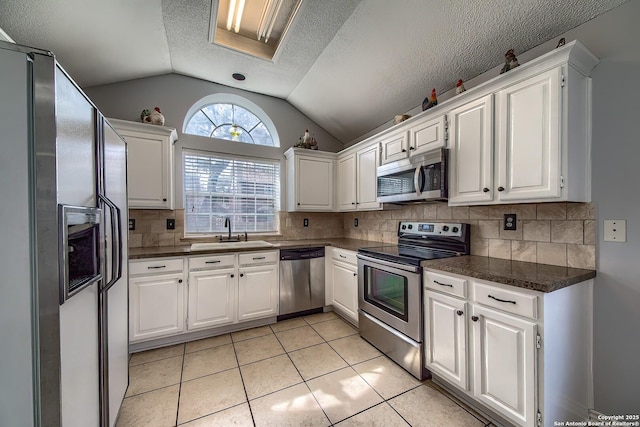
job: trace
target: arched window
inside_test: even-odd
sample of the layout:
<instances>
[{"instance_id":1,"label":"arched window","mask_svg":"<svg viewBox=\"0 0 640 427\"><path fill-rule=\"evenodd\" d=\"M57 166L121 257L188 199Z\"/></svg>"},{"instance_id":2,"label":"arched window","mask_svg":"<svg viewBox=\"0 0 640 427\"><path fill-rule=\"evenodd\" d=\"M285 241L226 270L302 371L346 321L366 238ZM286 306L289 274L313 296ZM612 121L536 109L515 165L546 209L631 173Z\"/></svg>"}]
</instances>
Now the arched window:
<instances>
[{"instance_id":1,"label":"arched window","mask_svg":"<svg viewBox=\"0 0 640 427\"><path fill-rule=\"evenodd\" d=\"M184 127L184 133L251 144L275 147L279 146L278 138L274 138L275 128L264 112L254 104L243 98L229 94L217 94L205 98L195 104L187 115Z\"/></svg>"}]
</instances>

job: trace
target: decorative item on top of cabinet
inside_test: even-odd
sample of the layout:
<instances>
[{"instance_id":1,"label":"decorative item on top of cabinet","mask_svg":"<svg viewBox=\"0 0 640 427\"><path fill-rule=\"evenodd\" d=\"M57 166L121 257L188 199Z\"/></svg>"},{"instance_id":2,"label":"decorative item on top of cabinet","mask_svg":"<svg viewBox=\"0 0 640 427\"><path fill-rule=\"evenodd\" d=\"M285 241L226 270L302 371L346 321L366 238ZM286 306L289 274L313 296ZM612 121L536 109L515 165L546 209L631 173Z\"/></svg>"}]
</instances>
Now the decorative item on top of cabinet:
<instances>
[{"instance_id":1,"label":"decorative item on top of cabinet","mask_svg":"<svg viewBox=\"0 0 640 427\"><path fill-rule=\"evenodd\" d=\"M316 140L314 136L311 136L308 129L307 129L294 146L296 148L301 148L317 150L318 149L318 145Z\"/></svg>"},{"instance_id":2,"label":"decorative item on top of cabinet","mask_svg":"<svg viewBox=\"0 0 640 427\"><path fill-rule=\"evenodd\" d=\"M287 211L334 211L334 176L335 164L337 155L333 153L314 151L292 147L285 152L287 177Z\"/></svg>"},{"instance_id":3,"label":"decorative item on top of cabinet","mask_svg":"<svg viewBox=\"0 0 640 427\"><path fill-rule=\"evenodd\" d=\"M465 87L462 79L459 79L457 83L456 82L456 87L455 91L456 95L457 95L465 91L466 91L466 89Z\"/></svg>"},{"instance_id":4,"label":"decorative item on top of cabinet","mask_svg":"<svg viewBox=\"0 0 640 427\"><path fill-rule=\"evenodd\" d=\"M128 181L127 185L128 191L129 209L174 209L173 171L174 159L174 144L177 139L176 129L167 127L114 119L108 119L115 129L127 141L128 159L127 163Z\"/></svg>"},{"instance_id":5,"label":"decorative item on top of cabinet","mask_svg":"<svg viewBox=\"0 0 640 427\"><path fill-rule=\"evenodd\" d=\"M148 108L143 110L140 116L141 122L146 123L163 126L165 121L164 115L160 111L159 107L155 107L153 111L149 112Z\"/></svg>"},{"instance_id":6,"label":"decorative item on top of cabinet","mask_svg":"<svg viewBox=\"0 0 640 427\"><path fill-rule=\"evenodd\" d=\"M404 114L402 115L396 115L394 118L394 124L398 124L412 117L410 116L412 115Z\"/></svg>"},{"instance_id":7,"label":"decorative item on top of cabinet","mask_svg":"<svg viewBox=\"0 0 640 427\"><path fill-rule=\"evenodd\" d=\"M503 67L500 72L500 74L502 74L515 68L519 66L519 64L515 55L513 49L509 49L505 55L505 63Z\"/></svg>"},{"instance_id":8,"label":"decorative item on top of cabinet","mask_svg":"<svg viewBox=\"0 0 640 427\"><path fill-rule=\"evenodd\" d=\"M436 94L436 90L437 89L433 88L429 97L425 98L422 104L422 110L424 111L433 107L437 105L438 101L437 100Z\"/></svg>"}]
</instances>

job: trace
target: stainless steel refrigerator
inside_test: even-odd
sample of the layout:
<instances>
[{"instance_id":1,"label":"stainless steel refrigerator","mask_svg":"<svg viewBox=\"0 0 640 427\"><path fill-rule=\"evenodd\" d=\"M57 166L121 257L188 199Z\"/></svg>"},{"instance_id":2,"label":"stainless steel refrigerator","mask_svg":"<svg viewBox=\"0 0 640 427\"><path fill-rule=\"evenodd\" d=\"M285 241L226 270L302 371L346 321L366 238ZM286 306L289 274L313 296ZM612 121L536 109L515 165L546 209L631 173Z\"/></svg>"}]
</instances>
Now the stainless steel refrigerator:
<instances>
[{"instance_id":1,"label":"stainless steel refrigerator","mask_svg":"<svg viewBox=\"0 0 640 427\"><path fill-rule=\"evenodd\" d=\"M0 309L0 426L114 426L128 384L128 296L127 243L126 144L118 135L49 52L0 41L0 239L0 280L2 292Z\"/></svg>"}]
</instances>

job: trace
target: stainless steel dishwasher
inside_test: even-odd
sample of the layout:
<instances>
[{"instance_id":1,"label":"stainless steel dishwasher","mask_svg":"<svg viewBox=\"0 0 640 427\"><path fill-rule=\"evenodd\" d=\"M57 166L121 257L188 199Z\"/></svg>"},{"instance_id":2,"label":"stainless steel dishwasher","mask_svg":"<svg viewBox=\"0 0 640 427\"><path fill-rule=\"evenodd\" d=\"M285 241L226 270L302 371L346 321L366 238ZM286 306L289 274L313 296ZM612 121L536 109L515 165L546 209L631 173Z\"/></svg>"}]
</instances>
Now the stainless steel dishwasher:
<instances>
[{"instance_id":1,"label":"stainless steel dishwasher","mask_svg":"<svg viewBox=\"0 0 640 427\"><path fill-rule=\"evenodd\" d=\"M280 259L279 312L278 321L299 315L321 312L324 306L325 271L324 260L325 252L324 247L306 247L308 248L280 249Z\"/></svg>"}]
</instances>

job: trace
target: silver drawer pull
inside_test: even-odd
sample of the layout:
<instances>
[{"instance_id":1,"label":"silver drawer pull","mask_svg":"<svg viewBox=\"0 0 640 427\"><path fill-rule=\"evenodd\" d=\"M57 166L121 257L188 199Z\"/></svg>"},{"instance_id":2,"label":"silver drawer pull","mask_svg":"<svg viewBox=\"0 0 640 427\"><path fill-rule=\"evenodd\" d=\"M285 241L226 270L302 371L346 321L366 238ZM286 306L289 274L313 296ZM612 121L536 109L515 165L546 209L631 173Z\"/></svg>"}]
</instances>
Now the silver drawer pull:
<instances>
[{"instance_id":1,"label":"silver drawer pull","mask_svg":"<svg viewBox=\"0 0 640 427\"><path fill-rule=\"evenodd\" d=\"M146 268L151 269L159 269L166 268L166 265L162 265L160 266L149 266Z\"/></svg>"},{"instance_id":2,"label":"silver drawer pull","mask_svg":"<svg viewBox=\"0 0 640 427\"><path fill-rule=\"evenodd\" d=\"M495 297L491 295L488 295L488 297L500 302L509 303L516 305L516 301L506 300L500 299Z\"/></svg>"},{"instance_id":3,"label":"silver drawer pull","mask_svg":"<svg viewBox=\"0 0 640 427\"><path fill-rule=\"evenodd\" d=\"M347 257L341 254L338 255L342 258L345 258L346 260Z\"/></svg>"},{"instance_id":4,"label":"silver drawer pull","mask_svg":"<svg viewBox=\"0 0 640 427\"><path fill-rule=\"evenodd\" d=\"M263 257L254 257L251 259L256 260L262 260L266 258L267 257L261 256Z\"/></svg>"},{"instance_id":5,"label":"silver drawer pull","mask_svg":"<svg viewBox=\"0 0 640 427\"><path fill-rule=\"evenodd\" d=\"M212 261L205 261L205 264L216 264L222 262L219 260L216 260Z\"/></svg>"},{"instance_id":6,"label":"silver drawer pull","mask_svg":"<svg viewBox=\"0 0 640 427\"><path fill-rule=\"evenodd\" d=\"M439 285L443 286L452 287L453 289L453 285L439 282L435 280L433 280L433 282Z\"/></svg>"}]
</instances>

